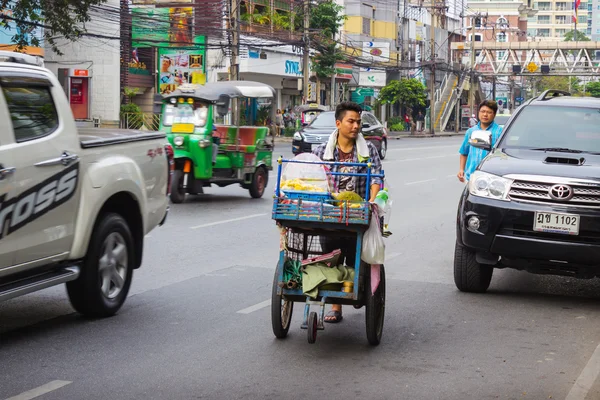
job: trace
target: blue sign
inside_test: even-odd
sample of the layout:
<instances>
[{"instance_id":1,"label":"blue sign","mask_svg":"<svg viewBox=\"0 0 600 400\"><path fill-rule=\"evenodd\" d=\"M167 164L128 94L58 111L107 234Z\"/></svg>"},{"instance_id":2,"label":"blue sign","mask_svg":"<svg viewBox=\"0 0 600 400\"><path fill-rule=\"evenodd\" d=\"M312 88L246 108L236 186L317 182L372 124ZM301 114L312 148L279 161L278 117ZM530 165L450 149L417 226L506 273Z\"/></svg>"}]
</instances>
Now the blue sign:
<instances>
[{"instance_id":1,"label":"blue sign","mask_svg":"<svg viewBox=\"0 0 600 400\"><path fill-rule=\"evenodd\" d=\"M518 101L522 101L525 99L521 97L518 97L514 100Z\"/></svg>"},{"instance_id":2,"label":"blue sign","mask_svg":"<svg viewBox=\"0 0 600 400\"><path fill-rule=\"evenodd\" d=\"M298 75L302 75L302 71L300 66L300 62L287 60L285 63L285 74Z\"/></svg>"}]
</instances>

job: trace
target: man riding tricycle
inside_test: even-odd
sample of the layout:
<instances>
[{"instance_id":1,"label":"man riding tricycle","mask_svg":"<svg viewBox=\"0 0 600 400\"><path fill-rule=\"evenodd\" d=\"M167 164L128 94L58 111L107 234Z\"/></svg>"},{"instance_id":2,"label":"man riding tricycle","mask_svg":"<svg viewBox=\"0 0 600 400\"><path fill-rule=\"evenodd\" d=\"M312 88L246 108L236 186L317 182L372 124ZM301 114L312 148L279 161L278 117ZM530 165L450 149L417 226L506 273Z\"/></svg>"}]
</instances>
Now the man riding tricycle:
<instances>
[{"instance_id":1,"label":"man riding tricycle","mask_svg":"<svg viewBox=\"0 0 600 400\"><path fill-rule=\"evenodd\" d=\"M257 124L258 99L272 100L275 95L274 89L266 84L244 81L226 81L203 85L189 84L183 85L162 99L162 114L160 130L165 132L175 151L175 169L172 180L171 199L174 203L184 202L186 194L202 194L204 188L215 184L220 187L237 184L248 190L252 198L261 198L268 183L268 171L272 170L272 157L273 145L266 119L261 126ZM239 121L242 99L248 125L240 126L234 122ZM214 123L217 118L234 121L231 125ZM230 111L235 99L236 106ZM267 107L273 114L273 107Z\"/></svg>"}]
</instances>

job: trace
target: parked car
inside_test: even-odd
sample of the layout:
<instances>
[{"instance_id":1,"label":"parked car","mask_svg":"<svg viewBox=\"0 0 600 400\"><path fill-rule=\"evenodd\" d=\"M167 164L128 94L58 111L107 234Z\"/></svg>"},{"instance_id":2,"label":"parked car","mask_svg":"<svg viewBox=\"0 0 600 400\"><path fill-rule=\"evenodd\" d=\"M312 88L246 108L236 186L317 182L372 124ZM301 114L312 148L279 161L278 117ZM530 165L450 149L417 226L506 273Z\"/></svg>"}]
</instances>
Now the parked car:
<instances>
[{"instance_id":1,"label":"parked car","mask_svg":"<svg viewBox=\"0 0 600 400\"><path fill-rule=\"evenodd\" d=\"M508 121L510 119L511 115L501 114L503 115L497 115L494 120L501 128L505 128L504 127Z\"/></svg>"},{"instance_id":2,"label":"parked car","mask_svg":"<svg viewBox=\"0 0 600 400\"><path fill-rule=\"evenodd\" d=\"M455 284L460 291L483 292L488 289L494 268L512 268L538 274L562 275L579 278L600 277L600 99L571 97L567 92L549 90L522 105L510 119L493 149L490 145L491 138L488 131L473 131L470 142L472 146L491 151L472 175L459 203L456 225L457 238L455 246L454 267Z\"/></svg>"},{"instance_id":3,"label":"parked car","mask_svg":"<svg viewBox=\"0 0 600 400\"><path fill-rule=\"evenodd\" d=\"M173 150L162 133L109 129L78 129L67 98L59 81L49 70L32 65L18 53L2 53L0 60L0 227L0 302L64 283L71 303L76 310L85 315L103 317L115 314L125 302L132 280L133 269L141 267L145 235L165 221L168 210L168 191L173 163Z\"/></svg>"},{"instance_id":4,"label":"parked car","mask_svg":"<svg viewBox=\"0 0 600 400\"><path fill-rule=\"evenodd\" d=\"M321 144L326 143L331 134L336 128L334 111L322 112L309 124L294 134L292 145L292 151L295 155L306 152L311 152L313 148ZM361 115L363 124L361 131L365 138L373 143L379 152L381 159L385 158L387 151L387 130L381 123L372 113L363 111Z\"/></svg>"}]
</instances>

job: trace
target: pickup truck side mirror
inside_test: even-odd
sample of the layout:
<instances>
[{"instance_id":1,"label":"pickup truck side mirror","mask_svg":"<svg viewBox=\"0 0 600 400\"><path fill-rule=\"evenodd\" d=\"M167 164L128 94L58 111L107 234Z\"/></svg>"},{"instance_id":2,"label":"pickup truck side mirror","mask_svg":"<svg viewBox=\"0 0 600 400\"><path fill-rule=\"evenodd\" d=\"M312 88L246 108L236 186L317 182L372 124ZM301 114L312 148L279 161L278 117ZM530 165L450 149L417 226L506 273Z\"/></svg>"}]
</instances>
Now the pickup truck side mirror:
<instances>
[{"instance_id":1,"label":"pickup truck side mirror","mask_svg":"<svg viewBox=\"0 0 600 400\"><path fill-rule=\"evenodd\" d=\"M477 130L472 132L469 140L469 144L474 147L482 149L490 152L492 146L491 143L492 139L491 138L491 133L488 131L481 130Z\"/></svg>"}]
</instances>

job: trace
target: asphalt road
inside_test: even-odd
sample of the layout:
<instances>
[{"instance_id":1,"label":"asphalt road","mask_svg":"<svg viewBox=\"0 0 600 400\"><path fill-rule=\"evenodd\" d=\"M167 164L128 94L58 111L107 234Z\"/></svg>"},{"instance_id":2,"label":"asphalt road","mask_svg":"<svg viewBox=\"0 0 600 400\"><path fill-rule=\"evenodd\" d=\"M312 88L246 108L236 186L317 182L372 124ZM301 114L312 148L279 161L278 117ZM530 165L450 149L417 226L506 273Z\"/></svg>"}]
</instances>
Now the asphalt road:
<instances>
[{"instance_id":1,"label":"asphalt road","mask_svg":"<svg viewBox=\"0 0 600 400\"><path fill-rule=\"evenodd\" d=\"M454 287L452 269L457 201L464 186L456 180L459 138L432 138L392 141L384 164L394 202L391 229L394 233L387 241L387 298L384 334L380 347L370 347L366 341L364 309L344 308L345 319L338 325L327 324L314 345L307 344L306 331L300 329L302 305L297 303L289 338L277 341L271 333L269 299L279 245L278 231L270 217L271 197L253 201L241 187L210 188L204 196L188 198L185 204L173 206L166 225L153 231L146 240L143 268L135 272L131 295L118 316L102 320L87 320L72 312L62 286L0 304L0 399L275 399L327 398L408 399L547 399L590 400L600 398L600 386L594 383L600 369L599 282L537 276L511 271L496 271L488 294L463 294ZM277 152L289 157L289 144L280 144Z\"/></svg>"}]
</instances>

